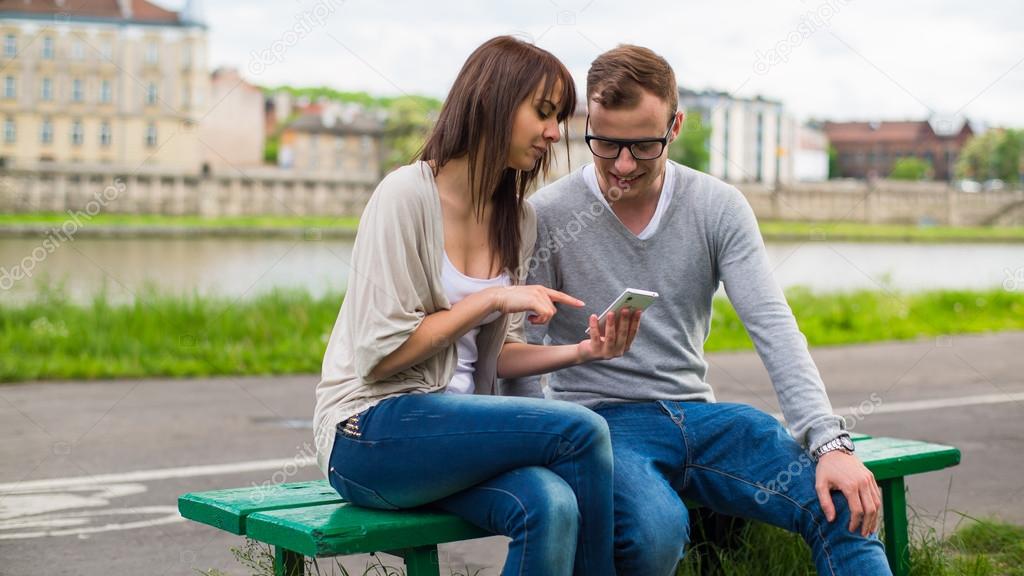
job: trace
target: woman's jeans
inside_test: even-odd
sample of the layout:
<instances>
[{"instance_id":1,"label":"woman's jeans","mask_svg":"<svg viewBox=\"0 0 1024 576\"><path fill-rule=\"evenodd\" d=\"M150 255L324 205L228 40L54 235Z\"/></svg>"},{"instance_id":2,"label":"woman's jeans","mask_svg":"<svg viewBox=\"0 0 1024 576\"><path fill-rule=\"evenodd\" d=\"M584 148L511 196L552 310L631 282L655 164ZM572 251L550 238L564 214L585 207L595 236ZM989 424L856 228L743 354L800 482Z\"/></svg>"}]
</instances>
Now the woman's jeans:
<instances>
[{"instance_id":1,"label":"woman's jeans","mask_svg":"<svg viewBox=\"0 0 1024 576\"><path fill-rule=\"evenodd\" d=\"M611 442L605 421L590 410L570 403L530 398L437 394L409 394L387 399L338 427L330 460L329 482L344 498L358 505L381 509L401 509L429 504L461 517L484 530L511 537L504 575L614 575L612 464Z\"/></svg>"},{"instance_id":2,"label":"woman's jeans","mask_svg":"<svg viewBox=\"0 0 1024 576\"><path fill-rule=\"evenodd\" d=\"M759 520L800 534L810 547L817 573L830 576L891 576L882 545L875 534L865 537L849 530L850 510L841 492L831 492L837 515L833 523L826 520L815 489L815 464L776 419L761 411L742 404L662 401L637 403L605 404L595 409L609 423L615 459L614 473L616 530L616 558L619 575L671 576L689 539L688 512L682 498L694 500L720 513Z\"/></svg>"}]
</instances>

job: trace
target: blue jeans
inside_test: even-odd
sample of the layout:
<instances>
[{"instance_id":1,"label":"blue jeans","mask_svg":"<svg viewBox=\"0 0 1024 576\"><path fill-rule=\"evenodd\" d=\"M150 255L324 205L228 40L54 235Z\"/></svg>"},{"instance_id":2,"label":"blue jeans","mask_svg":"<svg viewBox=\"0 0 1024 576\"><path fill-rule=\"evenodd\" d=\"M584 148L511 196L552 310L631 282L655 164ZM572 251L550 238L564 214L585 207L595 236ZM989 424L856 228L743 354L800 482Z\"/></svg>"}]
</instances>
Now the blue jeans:
<instances>
[{"instance_id":1,"label":"blue jeans","mask_svg":"<svg viewBox=\"0 0 1024 576\"><path fill-rule=\"evenodd\" d=\"M866 538L849 531L849 509L842 493L832 492L837 515L833 523L826 520L815 489L815 465L780 423L766 413L743 404L659 401L653 402L601 405L595 409L609 424L614 454L615 528L615 556L618 575L672 575L689 539L689 515L682 498L690 499L723 514L754 519L800 534L810 547L818 574L867 576L891 575L882 544L875 533Z\"/></svg>"},{"instance_id":2,"label":"blue jeans","mask_svg":"<svg viewBox=\"0 0 1024 576\"><path fill-rule=\"evenodd\" d=\"M401 509L429 504L457 515L487 531L512 538L503 575L614 575L613 534L612 451L606 422L590 410L573 404L542 399L439 394L410 394L387 399L360 415L357 423L338 427L330 460L330 483L344 498L358 505L382 509Z\"/></svg>"}]
</instances>

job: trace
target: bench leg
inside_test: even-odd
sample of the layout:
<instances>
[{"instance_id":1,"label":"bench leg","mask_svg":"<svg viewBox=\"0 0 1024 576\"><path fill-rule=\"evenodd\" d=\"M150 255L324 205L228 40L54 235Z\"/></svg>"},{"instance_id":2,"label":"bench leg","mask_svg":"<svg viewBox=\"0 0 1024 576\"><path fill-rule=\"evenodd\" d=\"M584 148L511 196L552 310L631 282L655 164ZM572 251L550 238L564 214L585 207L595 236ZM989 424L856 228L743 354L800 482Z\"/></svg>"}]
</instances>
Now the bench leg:
<instances>
[{"instance_id":1,"label":"bench leg","mask_svg":"<svg viewBox=\"0 0 1024 576\"><path fill-rule=\"evenodd\" d=\"M897 477L880 482L883 499L884 531L884 543L889 564L894 576L908 576L910 572L908 524L904 478Z\"/></svg>"},{"instance_id":2,"label":"bench leg","mask_svg":"<svg viewBox=\"0 0 1024 576\"><path fill-rule=\"evenodd\" d=\"M438 553L436 545L429 545L389 552L403 558L405 562L407 576L439 576L440 572Z\"/></svg>"},{"instance_id":3,"label":"bench leg","mask_svg":"<svg viewBox=\"0 0 1024 576\"><path fill-rule=\"evenodd\" d=\"M288 550L278 546L274 550L275 554L274 559L274 572L275 576L303 576L304 573L305 561L304 555Z\"/></svg>"}]
</instances>

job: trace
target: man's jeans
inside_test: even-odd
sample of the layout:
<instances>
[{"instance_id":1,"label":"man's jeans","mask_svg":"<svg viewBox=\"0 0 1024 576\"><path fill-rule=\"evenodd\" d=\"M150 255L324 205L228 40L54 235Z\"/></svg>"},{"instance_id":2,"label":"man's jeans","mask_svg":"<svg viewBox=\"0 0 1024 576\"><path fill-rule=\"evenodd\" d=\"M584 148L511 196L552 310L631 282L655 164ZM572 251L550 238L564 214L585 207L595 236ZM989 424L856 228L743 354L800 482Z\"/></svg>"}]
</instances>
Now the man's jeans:
<instances>
[{"instance_id":1,"label":"man's jeans","mask_svg":"<svg viewBox=\"0 0 1024 576\"><path fill-rule=\"evenodd\" d=\"M357 422L338 427L330 460L330 484L346 499L358 505L383 509L407 508L430 504L455 514L488 531L511 537L504 575L614 575L611 444L606 423L592 411L574 404L540 399L438 394L409 394L385 400L360 415Z\"/></svg>"},{"instance_id":2,"label":"man's jeans","mask_svg":"<svg viewBox=\"0 0 1024 576\"><path fill-rule=\"evenodd\" d=\"M777 421L766 413L742 404L662 401L640 403L604 404L595 409L609 423L614 455L616 565L619 576L645 575L663 576L672 575L689 539L688 512L681 498L691 499L723 514L759 520L800 534L810 547L819 575L856 576L891 575L882 545L875 533L866 538L849 531L849 510L845 499L840 492L832 492L837 515L834 523L826 521L814 486L815 464Z\"/></svg>"}]
</instances>

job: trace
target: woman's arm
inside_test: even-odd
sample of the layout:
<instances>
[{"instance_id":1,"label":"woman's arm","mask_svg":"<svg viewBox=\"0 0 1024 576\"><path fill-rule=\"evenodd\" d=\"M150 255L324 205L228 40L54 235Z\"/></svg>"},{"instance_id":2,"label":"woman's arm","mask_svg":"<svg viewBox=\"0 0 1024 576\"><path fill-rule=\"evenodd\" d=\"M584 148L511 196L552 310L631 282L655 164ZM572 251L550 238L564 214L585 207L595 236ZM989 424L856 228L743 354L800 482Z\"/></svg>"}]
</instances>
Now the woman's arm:
<instances>
[{"instance_id":1,"label":"woman's arm","mask_svg":"<svg viewBox=\"0 0 1024 576\"><path fill-rule=\"evenodd\" d=\"M375 381L397 373L425 360L446 348L493 312L511 313L528 312L532 315L530 321L534 323L546 323L555 312L555 301L575 306L582 306L583 302L566 294L540 286L513 286L501 288L489 288L468 296L447 310L442 310L426 316L409 338L377 364L369 373Z\"/></svg>"},{"instance_id":2,"label":"woman's arm","mask_svg":"<svg viewBox=\"0 0 1024 576\"><path fill-rule=\"evenodd\" d=\"M589 319L591 338L574 345L550 346L511 342L504 345L499 355L497 367L498 378L518 378L546 373L591 361L619 357L629 350L638 330L641 312L625 310L617 316L610 312L605 322L606 334L600 334L597 315L591 315Z\"/></svg>"}]
</instances>

